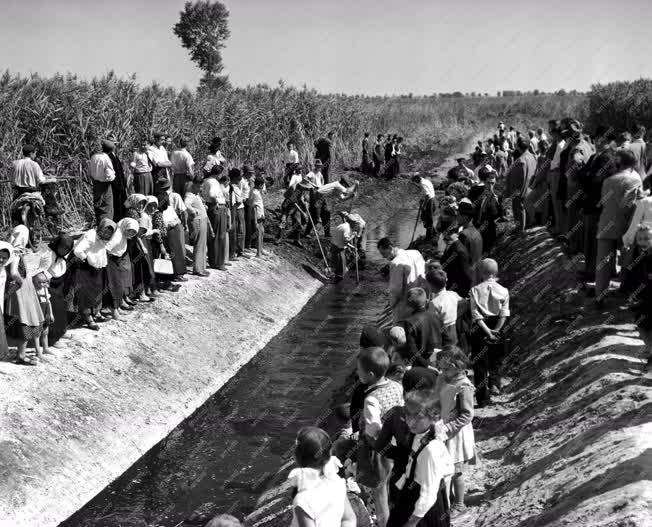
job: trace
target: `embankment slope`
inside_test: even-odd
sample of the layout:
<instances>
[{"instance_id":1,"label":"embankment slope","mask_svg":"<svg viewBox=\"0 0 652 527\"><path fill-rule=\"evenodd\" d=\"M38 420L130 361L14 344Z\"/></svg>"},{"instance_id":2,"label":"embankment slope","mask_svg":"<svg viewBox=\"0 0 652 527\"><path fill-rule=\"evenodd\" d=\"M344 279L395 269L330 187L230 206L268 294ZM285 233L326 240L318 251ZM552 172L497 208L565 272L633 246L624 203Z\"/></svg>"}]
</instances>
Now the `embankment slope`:
<instances>
[{"instance_id":1,"label":"embankment slope","mask_svg":"<svg viewBox=\"0 0 652 527\"><path fill-rule=\"evenodd\" d=\"M512 352L508 360L513 379L505 394L496 398L496 406L477 411L475 423L479 449L484 460L471 475L470 511L454 523L459 525L480 527L593 526L652 526L652 375L645 373L641 352L643 347L631 313L620 308L615 299L602 311L597 310L575 279L576 271L574 261L566 256L543 228L524 237L507 239L499 248L497 256L501 264L501 281L510 287L512 316L509 323L514 339Z\"/></svg>"},{"instance_id":2,"label":"embankment slope","mask_svg":"<svg viewBox=\"0 0 652 527\"><path fill-rule=\"evenodd\" d=\"M295 316L321 285L301 268L304 258L297 252L280 246L266 258L239 261L223 273L215 271L206 279L191 278L177 293L163 293L159 300L124 317L124 321L105 323L97 334L85 329L75 330L69 347L36 368L26 368L6 362L0 362L0 525L10 527L53 527L73 513L124 471L211 396Z\"/></svg>"}]
</instances>

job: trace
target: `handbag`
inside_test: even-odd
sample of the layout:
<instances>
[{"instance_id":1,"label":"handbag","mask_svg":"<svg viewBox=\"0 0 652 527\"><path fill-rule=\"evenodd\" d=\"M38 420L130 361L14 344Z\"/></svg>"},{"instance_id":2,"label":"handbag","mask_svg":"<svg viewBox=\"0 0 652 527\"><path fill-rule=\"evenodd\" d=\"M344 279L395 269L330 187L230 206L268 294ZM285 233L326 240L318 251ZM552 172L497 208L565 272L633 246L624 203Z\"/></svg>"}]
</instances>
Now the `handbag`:
<instances>
[{"instance_id":1,"label":"handbag","mask_svg":"<svg viewBox=\"0 0 652 527\"><path fill-rule=\"evenodd\" d=\"M158 258L154 260L154 271L156 274L167 275L172 275L174 274L172 261L168 259Z\"/></svg>"}]
</instances>

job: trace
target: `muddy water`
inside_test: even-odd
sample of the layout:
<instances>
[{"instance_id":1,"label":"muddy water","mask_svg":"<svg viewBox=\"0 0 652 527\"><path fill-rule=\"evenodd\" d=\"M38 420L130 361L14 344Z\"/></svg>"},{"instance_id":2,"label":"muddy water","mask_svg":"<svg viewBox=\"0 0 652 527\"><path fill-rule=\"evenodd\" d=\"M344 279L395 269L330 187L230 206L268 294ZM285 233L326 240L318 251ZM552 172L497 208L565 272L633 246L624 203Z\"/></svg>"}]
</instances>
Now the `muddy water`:
<instances>
[{"instance_id":1,"label":"muddy water","mask_svg":"<svg viewBox=\"0 0 652 527\"><path fill-rule=\"evenodd\" d=\"M326 286L305 306L301 313L223 387L195 413L123 475L76 514L60 525L68 527L115 525L130 526L179 526L198 507L243 515L251 510L259 494L272 483L273 476L288 456L297 430L304 425L319 424L330 429L328 415L334 401L334 394L341 391L352 369L361 326L376 323L386 303L385 282L378 272L382 262L375 248L375 241L384 236L390 236L405 246L410 242L415 222L416 210L401 210L368 234L368 264L358 285L353 270L341 284Z\"/></svg>"}]
</instances>

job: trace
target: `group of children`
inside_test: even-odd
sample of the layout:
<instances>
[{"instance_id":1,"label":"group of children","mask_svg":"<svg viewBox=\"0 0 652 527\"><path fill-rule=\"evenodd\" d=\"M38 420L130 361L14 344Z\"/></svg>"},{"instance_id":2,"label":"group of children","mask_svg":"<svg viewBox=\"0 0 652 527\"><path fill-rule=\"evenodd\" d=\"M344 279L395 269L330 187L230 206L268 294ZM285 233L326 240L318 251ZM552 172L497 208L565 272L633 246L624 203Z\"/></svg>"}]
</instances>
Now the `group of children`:
<instances>
[{"instance_id":1,"label":"group of children","mask_svg":"<svg viewBox=\"0 0 652 527\"><path fill-rule=\"evenodd\" d=\"M44 354L50 353L49 343L64 337L68 327L82 323L94 331L108 317L118 320L127 311L133 311L137 303L154 301L162 289L176 290L175 282L186 281L187 266L191 265L193 275L208 277L207 267L222 271L240 258L263 255L265 212L263 200L267 181L261 167L232 168L224 175L226 161L219 151L221 141L215 137L209 148L210 153L202 170L196 171L184 139L180 140L181 147L170 155L169 163L163 135L157 133L151 146L145 140L132 159L132 175L116 187L110 187L120 175L112 161L117 143L114 138L102 141L102 151L94 155L91 161L97 225L81 233L61 233L46 247L41 244L31 227L31 204L38 203L38 164L34 161L35 149L28 145L24 150L27 162L14 164L15 182L29 181L23 186L17 185L12 217L14 224L10 240L0 245L0 287L3 312L0 345L4 357L9 352L4 325L18 339L17 364L36 365ZM192 256L186 255L186 242L193 246ZM125 190L123 202L115 200ZM33 348L26 347L31 340Z\"/></svg>"}]
</instances>

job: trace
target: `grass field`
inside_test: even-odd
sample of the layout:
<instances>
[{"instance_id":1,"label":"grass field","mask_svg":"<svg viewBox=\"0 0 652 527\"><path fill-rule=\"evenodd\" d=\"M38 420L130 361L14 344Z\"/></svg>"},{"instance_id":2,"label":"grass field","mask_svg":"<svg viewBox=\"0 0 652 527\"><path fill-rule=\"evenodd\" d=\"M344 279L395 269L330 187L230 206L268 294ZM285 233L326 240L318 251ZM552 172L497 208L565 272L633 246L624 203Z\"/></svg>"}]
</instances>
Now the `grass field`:
<instances>
[{"instance_id":1,"label":"grass field","mask_svg":"<svg viewBox=\"0 0 652 527\"><path fill-rule=\"evenodd\" d=\"M196 160L202 160L211 137L218 135L223 138L223 150L231 165L262 162L270 174L281 174L285 144L290 139L297 143L302 162L309 163L313 155L312 141L329 130L335 130L337 163L355 167L360 161L360 142L364 133L397 133L405 138L407 151L427 152L435 145L471 136L479 131L493 128L500 119L522 128L544 124L550 116L584 115L586 105L584 96L473 97L456 99L442 99L431 97L367 97L336 95L321 95L314 91L281 86L273 88L262 86L226 90L207 96L184 90L178 91L155 84L141 87L134 78L119 78L113 74L87 81L71 75L43 78L36 76L21 78L6 72L0 77L0 180L8 178L12 160L20 157L21 145L29 141L39 146L39 161L45 170L56 176L69 178L64 186L66 209L76 212L69 227L79 228L92 217L90 183L85 172L85 163L99 145L99 140L110 131L121 141L121 156L126 161L134 144L143 136L159 130L177 137L183 134L192 140L191 151ZM4 182L0 196L2 228L8 227L9 184Z\"/></svg>"}]
</instances>

